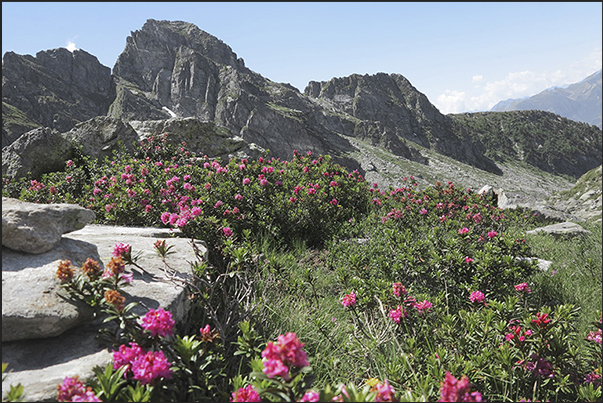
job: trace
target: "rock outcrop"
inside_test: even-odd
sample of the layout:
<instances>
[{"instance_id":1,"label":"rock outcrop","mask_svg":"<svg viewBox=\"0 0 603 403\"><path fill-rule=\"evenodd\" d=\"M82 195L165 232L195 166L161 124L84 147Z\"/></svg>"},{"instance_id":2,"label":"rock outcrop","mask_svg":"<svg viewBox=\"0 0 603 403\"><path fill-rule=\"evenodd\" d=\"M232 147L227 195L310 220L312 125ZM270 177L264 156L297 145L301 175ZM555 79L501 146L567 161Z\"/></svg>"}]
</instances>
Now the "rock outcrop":
<instances>
[{"instance_id":1,"label":"rock outcrop","mask_svg":"<svg viewBox=\"0 0 603 403\"><path fill-rule=\"evenodd\" d=\"M562 222L534 229L526 232L526 234L532 234L543 233L550 234L556 237L568 236L568 237L588 235L592 233L578 224L571 222Z\"/></svg>"},{"instance_id":2,"label":"rock outcrop","mask_svg":"<svg viewBox=\"0 0 603 403\"><path fill-rule=\"evenodd\" d=\"M104 367L112 357L112 349L97 338L103 317L93 319L89 308L71 299L59 285L55 272L61 260L70 260L76 268L88 258L97 260L102 269L111 258L114 245L120 242L130 244L138 263L145 271L126 266L126 272L133 272L133 280L124 289L127 304L137 302L134 312L142 316L151 308L163 308L171 312L176 323L180 324L187 321L190 304L186 284L191 281L192 273L190 263L198 258L207 261L207 249L202 241L171 236L179 234L170 229L120 227L91 224L65 235L52 250L39 254L29 254L2 247L2 359L9 364L9 372L2 384L3 394L7 393L10 385L24 385L25 401L48 401L56 398L56 388L66 376L90 377L96 365ZM175 253L167 256L166 263L173 269L168 270L154 250L153 244L157 240L165 240Z\"/></svg>"},{"instance_id":3,"label":"rock outcrop","mask_svg":"<svg viewBox=\"0 0 603 403\"><path fill-rule=\"evenodd\" d=\"M386 148L398 155L397 149L403 139L427 148L431 148L443 154L490 172L500 174L500 171L492 160L484 156L484 146L469 136L460 137L453 129L450 119L439 112L437 108L404 77L399 74L378 73L374 75L353 75L341 78L334 78L325 82L310 82L304 91L306 95L316 98L332 108L361 120L356 126L355 134L364 140L366 131L358 128L370 123L384 128L383 135L391 134Z\"/></svg>"},{"instance_id":4,"label":"rock outcrop","mask_svg":"<svg viewBox=\"0 0 603 403\"><path fill-rule=\"evenodd\" d=\"M96 217L94 212L78 205L68 204L42 204L32 203L10 198L2 197L2 246L18 251L34 254L47 252L55 247L59 242L63 234L82 229L86 225L94 221Z\"/></svg>"},{"instance_id":5,"label":"rock outcrop","mask_svg":"<svg viewBox=\"0 0 603 403\"><path fill-rule=\"evenodd\" d=\"M336 158L353 149L347 141L332 130L321 124L322 112L320 107L289 85L275 83L246 68L243 61L224 43L190 23L148 20L140 30L132 32L113 69L116 80L116 98L110 108L109 115L127 120L154 120L172 117L195 117L203 121L210 121L229 130L232 134L270 151L273 156L288 159L292 157L293 149L310 150L317 154L330 154Z\"/></svg>"},{"instance_id":6,"label":"rock outcrop","mask_svg":"<svg viewBox=\"0 0 603 403\"><path fill-rule=\"evenodd\" d=\"M63 48L38 52L35 57L8 52L4 54L2 66L2 95L3 101L26 114L28 118L40 125L53 128L61 132L70 130L76 123L106 114L115 95L109 68L100 64L96 57L82 50L69 51ZM9 132L6 140L14 139L19 133ZM8 131L20 129L15 127Z\"/></svg>"},{"instance_id":7,"label":"rock outcrop","mask_svg":"<svg viewBox=\"0 0 603 403\"><path fill-rule=\"evenodd\" d=\"M254 144L250 144L239 136L233 136L227 128L218 126L211 122L205 122L195 118L172 118L164 120L123 122L123 120L104 116L95 118L79 123L70 131L61 133L49 128L38 128L24 134L16 141L2 150L2 173L11 179L25 177L29 172L32 178L38 178L44 173L58 171L65 168L65 162L75 156L75 147L80 147L83 154L101 160L105 157L110 156L118 149L120 143L129 151L133 151L133 144L154 135L168 134L168 142L177 145L184 141L190 151L213 158L219 157L227 160L231 157L248 158L256 158L266 150Z\"/></svg>"},{"instance_id":8,"label":"rock outcrop","mask_svg":"<svg viewBox=\"0 0 603 403\"><path fill-rule=\"evenodd\" d=\"M18 178L27 176L29 174L34 178L38 178L45 173L57 171L65 168L65 161L73 157L73 151L71 142L61 135L57 130L47 127L32 130L22 135L14 142L8 146L2 149L2 175L11 178Z\"/></svg>"}]
</instances>

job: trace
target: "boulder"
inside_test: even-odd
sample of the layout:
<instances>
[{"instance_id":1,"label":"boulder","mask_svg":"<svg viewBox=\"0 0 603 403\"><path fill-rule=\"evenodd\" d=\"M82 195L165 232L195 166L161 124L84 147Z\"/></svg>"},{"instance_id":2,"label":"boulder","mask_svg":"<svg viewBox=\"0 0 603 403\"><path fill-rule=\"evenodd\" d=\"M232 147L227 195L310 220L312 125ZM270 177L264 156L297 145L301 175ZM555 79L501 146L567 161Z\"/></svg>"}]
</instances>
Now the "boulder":
<instances>
[{"instance_id":1,"label":"boulder","mask_svg":"<svg viewBox=\"0 0 603 403\"><path fill-rule=\"evenodd\" d=\"M497 207L502 208L515 208L516 206L509 203L509 199L508 198L502 189L495 189L489 185L484 185L478 192L478 194L482 194L485 198L489 198L494 202Z\"/></svg>"},{"instance_id":2,"label":"boulder","mask_svg":"<svg viewBox=\"0 0 603 403\"><path fill-rule=\"evenodd\" d=\"M56 291L59 279L53 278L58 256L69 257L77 264L85 257L91 257L102 264L110 261L114 244L122 242L132 245L132 254L144 271L128 265L125 270L134 274L132 282L124 288L126 303L139 302L133 311L142 316L151 308L163 308L171 312L177 325L187 321L190 302L185 284L193 277L190 263L198 258L207 260L207 249L204 242L178 237L179 232L167 229L107 226L93 224L65 235L55 249L35 257L17 252L3 250L2 274L3 278L3 330L2 353L3 362L7 362L9 372L2 384L3 395L8 392L10 385L24 385L25 401L47 401L56 399L56 388L66 376L78 375L83 379L92 375L94 366L104 367L112 357L112 349L96 338L102 325L102 317L93 320L68 297L61 301L60 294L51 297ZM33 301L68 305L72 303L71 316L77 316L77 320L70 325L62 326L66 330L59 335L52 333L44 334L43 329L38 329L39 338L4 341L5 311L5 289L15 290L26 281L35 281L39 278L41 284L26 288L28 293L11 292L6 296L19 296L23 314L31 308L30 316L21 318L23 324L40 312L47 312L49 317L53 312L51 306L41 306ZM163 262L154 250L153 244L158 240L165 240L175 253L167 256L166 261L173 270L167 270ZM46 265L35 268L34 260ZM17 309L20 301L15 301L10 304ZM37 273L39 277L32 278L33 273ZM65 307L65 320L68 315Z\"/></svg>"},{"instance_id":3,"label":"boulder","mask_svg":"<svg viewBox=\"0 0 603 403\"><path fill-rule=\"evenodd\" d=\"M25 177L29 172L33 178L39 178L42 174L60 170L65 168L65 161L73 157L73 153L72 144L56 130L48 127L42 127L30 131L22 135L10 145L2 149L2 175L12 179Z\"/></svg>"},{"instance_id":4,"label":"boulder","mask_svg":"<svg viewBox=\"0 0 603 403\"><path fill-rule=\"evenodd\" d=\"M526 232L526 234L533 234L544 233L551 234L556 237L567 236L574 236L587 235L591 234L591 231L588 231L578 224L571 222L562 222L534 229Z\"/></svg>"},{"instance_id":5,"label":"boulder","mask_svg":"<svg viewBox=\"0 0 603 403\"><path fill-rule=\"evenodd\" d=\"M165 120L129 121L141 140L154 136L168 134L167 141L172 144L179 145L184 142L190 151L211 157L219 157L227 160L233 156L240 158L258 158L265 149L252 143L248 143L242 138L238 136L233 136L227 128L217 125L212 122L203 121L197 118L191 117L187 118L173 118Z\"/></svg>"},{"instance_id":6,"label":"boulder","mask_svg":"<svg viewBox=\"0 0 603 403\"><path fill-rule=\"evenodd\" d=\"M119 119L104 116L100 116L80 123L68 132L62 134L62 136L71 142L81 146L83 154L95 158L103 159L105 157L111 157L113 152L117 150L120 141L129 152L133 149L133 143L139 140L138 135L130 125Z\"/></svg>"},{"instance_id":7,"label":"boulder","mask_svg":"<svg viewBox=\"0 0 603 403\"><path fill-rule=\"evenodd\" d=\"M16 199L2 197L2 245L13 250L35 254L43 253L52 249L61 239L62 234L81 229L87 224L92 222L96 217L94 212L74 204L42 204L26 202Z\"/></svg>"}]
</instances>

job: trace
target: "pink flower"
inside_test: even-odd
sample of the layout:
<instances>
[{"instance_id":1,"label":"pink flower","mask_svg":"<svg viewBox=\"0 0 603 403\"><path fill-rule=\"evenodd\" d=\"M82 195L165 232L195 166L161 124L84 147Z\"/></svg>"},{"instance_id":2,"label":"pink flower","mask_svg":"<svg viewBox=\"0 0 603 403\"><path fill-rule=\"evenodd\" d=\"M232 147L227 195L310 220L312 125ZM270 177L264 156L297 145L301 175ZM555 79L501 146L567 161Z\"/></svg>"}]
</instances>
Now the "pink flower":
<instances>
[{"instance_id":1,"label":"pink flower","mask_svg":"<svg viewBox=\"0 0 603 403\"><path fill-rule=\"evenodd\" d=\"M161 220L163 224L168 224L170 218L170 214L169 212L165 212L161 214Z\"/></svg>"},{"instance_id":2,"label":"pink flower","mask_svg":"<svg viewBox=\"0 0 603 403\"><path fill-rule=\"evenodd\" d=\"M496 232L492 230L487 233L488 238L492 239L493 238L497 235L497 232Z\"/></svg>"},{"instance_id":3,"label":"pink flower","mask_svg":"<svg viewBox=\"0 0 603 403\"><path fill-rule=\"evenodd\" d=\"M199 329L201 334L202 340L205 341L210 341L213 339L211 333L210 325L208 324L204 327Z\"/></svg>"},{"instance_id":4,"label":"pink flower","mask_svg":"<svg viewBox=\"0 0 603 403\"><path fill-rule=\"evenodd\" d=\"M123 273L121 277L121 278L125 283L129 283L132 282L133 278L133 273Z\"/></svg>"},{"instance_id":5,"label":"pink flower","mask_svg":"<svg viewBox=\"0 0 603 403\"><path fill-rule=\"evenodd\" d=\"M468 378L464 375L458 380L447 371L444 381L441 384L441 398L437 401L442 402L481 402L482 397L480 392L471 392L470 394L471 385L468 380Z\"/></svg>"},{"instance_id":6,"label":"pink flower","mask_svg":"<svg viewBox=\"0 0 603 403\"><path fill-rule=\"evenodd\" d=\"M473 291L472 293L471 291L470 298L471 302L476 303L476 302L479 303L484 302L485 298L484 294L480 291Z\"/></svg>"},{"instance_id":7,"label":"pink flower","mask_svg":"<svg viewBox=\"0 0 603 403\"><path fill-rule=\"evenodd\" d=\"M243 200L243 196L241 194L237 193L234 198L239 201Z\"/></svg>"},{"instance_id":8,"label":"pink flower","mask_svg":"<svg viewBox=\"0 0 603 403\"><path fill-rule=\"evenodd\" d=\"M149 384L161 377L171 379L172 372L169 367L171 365L162 351L158 351L154 352L150 351L145 354L138 356L132 363L131 370L133 374L133 379L138 380L143 385Z\"/></svg>"},{"instance_id":9,"label":"pink flower","mask_svg":"<svg viewBox=\"0 0 603 403\"><path fill-rule=\"evenodd\" d=\"M101 401L94 393L90 387L85 387L83 383L79 380L78 376L73 377L65 377L62 383L56 387L58 392L57 399L60 402L99 402Z\"/></svg>"},{"instance_id":10,"label":"pink flower","mask_svg":"<svg viewBox=\"0 0 603 403\"><path fill-rule=\"evenodd\" d=\"M520 292L524 292L528 293L532 291L531 290L528 286L527 283L522 283L514 286L516 290Z\"/></svg>"},{"instance_id":11,"label":"pink flower","mask_svg":"<svg viewBox=\"0 0 603 403\"><path fill-rule=\"evenodd\" d=\"M428 214L427 213L428 211L424 208L423 208L418 212L422 215Z\"/></svg>"},{"instance_id":12,"label":"pink flower","mask_svg":"<svg viewBox=\"0 0 603 403\"><path fill-rule=\"evenodd\" d=\"M251 384L243 388L239 388L238 392L233 392L231 397L230 402L261 402L261 399L258 393Z\"/></svg>"},{"instance_id":13,"label":"pink flower","mask_svg":"<svg viewBox=\"0 0 603 403\"><path fill-rule=\"evenodd\" d=\"M533 319L531 323L535 323L538 327L546 327L546 326L550 321L550 319L548 319L548 314L546 313L541 313L539 312L535 315L537 315L537 319Z\"/></svg>"},{"instance_id":14,"label":"pink flower","mask_svg":"<svg viewBox=\"0 0 603 403\"><path fill-rule=\"evenodd\" d=\"M266 359L264 362L264 372L271 378L275 376L279 376L286 380L289 380L289 367L304 367L310 365L306 354L302 349L305 343L300 343L295 333L290 332L285 335L280 335L277 339L277 343L268 342L265 350L261 353L262 357Z\"/></svg>"},{"instance_id":15,"label":"pink flower","mask_svg":"<svg viewBox=\"0 0 603 403\"><path fill-rule=\"evenodd\" d=\"M295 203L297 200L298 199L294 197L290 197L289 201L291 202L289 203Z\"/></svg>"},{"instance_id":16,"label":"pink flower","mask_svg":"<svg viewBox=\"0 0 603 403\"><path fill-rule=\"evenodd\" d=\"M95 394L91 387L87 387L87 388L83 394L73 396L71 401L74 402L101 402L101 401Z\"/></svg>"},{"instance_id":17,"label":"pink flower","mask_svg":"<svg viewBox=\"0 0 603 403\"><path fill-rule=\"evenodd\" d=\"M603 340L602 333L602 329L598 329L597 331L590 331L588 335L586 337L587 340L593 341L599 344L602 344Z\"/></svg>"},{"instance_id":18,"label":"pink flower","mask_svg":"<svg viewBox=\"0 0 603 403\"><path fill-rule=\"evenodd\" d=\"M299 401L300 402L318 402L320 397L319 393L313 390L310 390L305 392L305 393Z\"/></svg>"},{"instance_id":19,"label":"pink flower","mask_svg":"<svg viewBox=\"0 0 603 403\"><path fill-rule=\"evenodd\" d=\"M346 294L342 299L342 305L344 305L344 307L349 307L355 305L356 301L356 294L353 292L349 293L351 294Z\"/></svg>"},{"instance_id":20,"label":"pink flower","mask_svg":"<svg viewBox=\"0 0 603 403\"><path fill-rule=\"evenodd\" d=\"M334 206L338 204L338 203L337 199L332 199L330 203L330 204Z\"/></svg>"},{"instance_id":21,"label":"pink flower","mask_svg":"<svg viewBox=\"0 0 603 403\"><path fill-rule=\"evenodd\" d=\"M120 244L115 244L112 254L115 257L123 257L128 255L131 254L131 247L129 244L119 243Z\"/></svg>"},{"instance_id":22,"label":"pink flower","mask_svg":"<svg viewBox=\"0 0 603 403\"><path fill-rule=\"evenodd\" d=\"M474 261L474 259L467 256L465 258L465 262L468 263L470 263Z\"/></svg>"},{"instance_id":23,"label":"pink flower","mask_svg":"<svg viewBox=\"0 0 603 403\"><path fill-rule=\"evenodd\" d=\"M148 204L146 205L145 206L145 212L147 212L147 213L151 211L153 207L151 207L153 206Z\"/></svg>"},{"instance_id":24,"label":"pink flower","mask_svg":"<svg viewBox=\"0 0 603 403\"><path fill-rule=\"evenodd\" d=\"M384 383L379 383L376 387L377 395L374 401L377 402L389 402L394 401L394 396L395 392L393 388L388 383L387 379L385 379Z\"/></svg>"},{"instance_id":25,"label":"pink flower","mask_svg":"<svg viewBox=\"0 0 603 403\"><path fill-rule=\"evenodd\" d=\"M247 185L252 181L248 178L244 178L242 182L244 186L245 185Z\"/></svg>"},{"instance_id":26,"label":"pink flower","mask_svg":"<svg viewBox=\"0 0 603 403\"><path fill-rule=\"evenodd\" d=\"M269 184L268 180L264 179L260 179L260 185L263 186L267 186Z\"/></svg>"},{"instance_id":27,"label":"pink flower","mask_svg":"<svg viewBox=\"0 0 603 403\"><path fill-rule=\"evenodd\" d=\"M169 218L169 223L173 225L176 224L179 218L179 215L175 213L172 213Z\"/></svg>"},{"instance_id":28,"label":"pink flower","mask_svg":"<svg viewBox=\"0 0 603 403\"><path fill-rule=\"evenodd\" d=\"M70 167L74 165L72 164L74 164L72 160L68 160L66 163L67 166Z\"/></svg>"},{"instance_id":29,"label":"pink flower","mask_svg":"<svg viewBox=\"0 0 603 403\"><path fill-rule=\"evenodd\" d=\"M396 297L400 297L401 294L406 295L408 294L408 292L403 285L399 282L396 282L392 284L393 293Z\"/></svg>"},{"instance_id":30,"label":"pink flower","mask_svg":"<svg viewBox=\"0 0 603 403\"><path fill-rule=\"evenodd\" d=\"M458 230L458 233L462 235L463 234L465 234L469 232L469 229L465 227L462 227L464 228Z\"/></svg>"},{"instance_id":31,"label":"pink flower","mask_svg":"<svg viewBox=\"0 0 603 403\"><path fill-rule=\"evenodd\" d=\"M224 227L222 230L225 237L228 238L232 236L233 235L233 231L228 227Z\"/></svg>"},{"instance_id":32,"label":"pink flower","mask_svg":"<svg viewBox=\"0 0 603 403\"><path fill-rule=\"evenodd\" d=\"M289 380L289 368L283 364L282 360L274 359L269 359L264 362L264 367L263 372L270 378L277 376L279 376L286 380Z\"/></svg>"},{"instance_id":33,"label":"pink flower","mask_svg":"<svg viewBox=\"0 0 603 403\"><path fill-rule=\"evenodd\" d=\"M419 302L414 304L414 306L420 314L421 314L423 310L427 311L428 310L434 305L426 300L422 301L424 302Z\"/></svg>"},{"instance_id":34,"label":"pink flower","mask_svg":"<svg viewBox=\"0 0 603 403\"><path fill-rule=\"evenodd\" d=\"M174 326L175 322L172 318L171 312L163 310L162 308L155 310L151 308L147 313L142 319L141 326L146 330L150 332L152 337L154 337L158 335L162 337L166 337L172 334L174 330Z\"/></svg>"},{"instance_id":35,"label":"pink flower","mask_svg":"<svg viewBox=\"0 0 603 403\"><path fill-rule=\"evenodd\" d=\"M137 343L130 342L128 347L125 345L121 345L118 350L113 352L113 368L118 369L123 366L128 366L128 369L130 369L132 363L137 357L146 353Z\"/></svg>"},{"instance_id":36,"label":"pink flower","mask_svg":"<svg viewBox=\"0 0 603 403\"><path fill-rule=\"evenodd\" d=\"M396 309L397 310L391 310L388 316L396 323L399 324L402 317L403 318L408 317L404 307L399 305L398 305Z\"/></svg>"}]
</instances>

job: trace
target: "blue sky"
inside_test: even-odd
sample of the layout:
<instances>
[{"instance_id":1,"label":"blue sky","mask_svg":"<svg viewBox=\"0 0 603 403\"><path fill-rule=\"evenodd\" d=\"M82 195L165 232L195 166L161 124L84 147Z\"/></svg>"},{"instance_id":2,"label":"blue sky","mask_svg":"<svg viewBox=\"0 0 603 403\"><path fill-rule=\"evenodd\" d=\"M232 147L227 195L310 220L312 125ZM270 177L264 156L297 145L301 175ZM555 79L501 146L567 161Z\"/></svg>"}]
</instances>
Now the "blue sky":
<instances>
[{"instance_id":1,"label":"blue sky","mask_svg":"<svg viewBox=\"0 0 603 403\"><path fill-rule=\"evenodd\" d=\"M103 64L112 68L131 31L139 30L147 19L188 21L229 45L250 69L276 82L290 83L302 92L309 81L322 81L354 74L398 73L404 76L444 113L488 110L500 100L530 96L550 87L578 82L602 67L602 2L514 3L298 2L267 3L257 2L226 3L218 2L104 2L48 3L2 2L2 52L35 55L38 51L64 47L73 47L92 53Z\"/></svg>"}]
</instances>

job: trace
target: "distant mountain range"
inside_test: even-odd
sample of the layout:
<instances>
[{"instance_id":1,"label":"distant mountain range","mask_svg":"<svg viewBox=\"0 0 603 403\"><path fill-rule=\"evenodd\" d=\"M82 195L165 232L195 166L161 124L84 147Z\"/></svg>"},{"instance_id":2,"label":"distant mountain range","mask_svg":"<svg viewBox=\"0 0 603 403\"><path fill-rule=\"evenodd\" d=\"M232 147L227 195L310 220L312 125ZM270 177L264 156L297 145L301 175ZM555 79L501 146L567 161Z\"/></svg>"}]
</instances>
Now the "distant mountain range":
<instances>
[{"instance_id":1,"label":"distant mountain range","mask_svg":"<svg viewBox=\"0 0 603 403\"><path fill-rule=\"evenodd\" d=\"M541 110L551 112L575 121L588 123L602 128L602 70L599 70L578 83L562 87L553 87L545 90L533 96L519 99L510 99L499 102L490 110L494 111L535 110Z\"/></svg>"}]
</instances>

